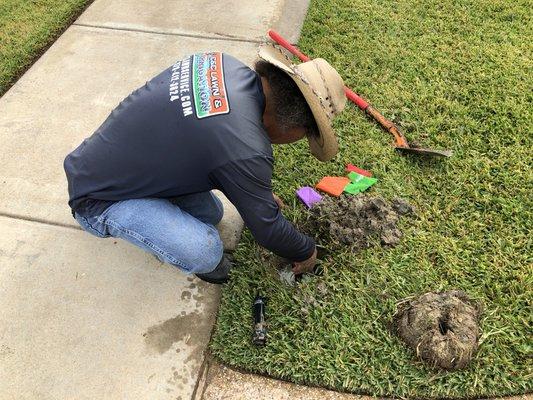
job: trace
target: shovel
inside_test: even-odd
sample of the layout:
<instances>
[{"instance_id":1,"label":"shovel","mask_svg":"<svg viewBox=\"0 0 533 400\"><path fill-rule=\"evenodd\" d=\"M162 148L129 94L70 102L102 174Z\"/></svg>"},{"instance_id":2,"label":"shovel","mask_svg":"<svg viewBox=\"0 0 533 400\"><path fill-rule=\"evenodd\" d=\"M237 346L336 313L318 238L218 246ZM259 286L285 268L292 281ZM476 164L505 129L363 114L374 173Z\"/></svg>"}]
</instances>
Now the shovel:
<instances>
[{"instance_id":1,"label":"shovel","mask_svg":"<svg viewBox=\"0 0 533 400\"><path fill-rule=\"evenodd\" d=\"M453 154L451 150L439 150L410 146L405 137L395 124L383 116L382 114L349 88L344 86L346 97L358 106L359 108L376 121L386 130L394 136L394 147L401 152L440 157L449 157ZM310 58L304 54L297 48L291 44L274 30L269 30L267 34L277 43L304 62L310 61Z\"/></svg>"}]
</instances>

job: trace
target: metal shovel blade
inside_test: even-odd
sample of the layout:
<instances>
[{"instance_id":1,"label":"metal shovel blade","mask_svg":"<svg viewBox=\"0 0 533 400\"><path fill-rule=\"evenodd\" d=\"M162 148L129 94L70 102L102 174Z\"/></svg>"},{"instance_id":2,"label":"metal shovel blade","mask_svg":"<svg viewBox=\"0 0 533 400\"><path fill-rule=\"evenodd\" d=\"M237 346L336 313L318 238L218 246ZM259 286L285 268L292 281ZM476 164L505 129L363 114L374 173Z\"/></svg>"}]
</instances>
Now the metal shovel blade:
<instances>
[{"instance_id":1,"label":"metal shovel blade","mask_svg":"<svg viewBox=\"0 0 533 400\"><path fill-rule=\"evenodd\" d=\"M453 155L453 151L449 150L439 150L423 148L409 147L394 147L398 150L402 152L415 154L422 155L438 157L449 157Z\"/></svg>"}]
</instances>

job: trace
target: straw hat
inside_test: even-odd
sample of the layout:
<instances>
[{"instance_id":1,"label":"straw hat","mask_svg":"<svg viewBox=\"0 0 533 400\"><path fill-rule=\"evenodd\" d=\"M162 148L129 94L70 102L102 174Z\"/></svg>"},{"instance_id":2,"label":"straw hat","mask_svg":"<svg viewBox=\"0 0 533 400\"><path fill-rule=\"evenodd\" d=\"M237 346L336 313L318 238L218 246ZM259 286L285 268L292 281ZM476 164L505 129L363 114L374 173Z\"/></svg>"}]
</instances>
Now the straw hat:
<instances>
[{"instance_id":1,"label":"straw hat","mask_svg":"<svg viewBox=\"0 0 533 400\"><path fill-rule=\"evenodd\" d=\"M276 66L288 74L298 86L307 102L315 118L320 134L318 138L308 137L311 153L321 161L327 161L334 157L338 150L338 144L331 124L333 117L343 110L346 102L343 80L336 70L324 59L319 58L295 65L283 50L278 46L267 43L260 46L258 54L260 58Z\"/></svg>"}]
</instances>

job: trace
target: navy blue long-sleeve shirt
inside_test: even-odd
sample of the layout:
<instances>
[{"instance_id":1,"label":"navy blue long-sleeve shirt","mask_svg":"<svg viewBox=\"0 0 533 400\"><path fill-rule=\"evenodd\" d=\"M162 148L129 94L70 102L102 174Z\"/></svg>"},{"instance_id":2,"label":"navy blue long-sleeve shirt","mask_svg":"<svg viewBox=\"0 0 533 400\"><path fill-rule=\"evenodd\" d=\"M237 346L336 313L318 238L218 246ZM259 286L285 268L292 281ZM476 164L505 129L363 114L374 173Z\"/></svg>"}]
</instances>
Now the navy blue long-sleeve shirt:
<instances>
[{"instance_id":1,"label":"navy blue long-sleeve shirt","mask_svg":"<svg viewBox=\"0 0 533 400\"><path fill-rule=\"evenodd\" d=\"M68 181L70 207L82 216L98 215L114 202L122 200L151 197L168 198L215 189L220 189L237 208L245 223L259 243L276 254L294 261L302 261L310 257L314 249L314 240L298 232L282 215L272 195L271 184L273 165L272 147L262 122L265 100L260 78L253 70L229 55L217 52L196 54L180 60L132 93L118 105L96 132L65 158L64 165Z\"/></svg>"}]
</instances>

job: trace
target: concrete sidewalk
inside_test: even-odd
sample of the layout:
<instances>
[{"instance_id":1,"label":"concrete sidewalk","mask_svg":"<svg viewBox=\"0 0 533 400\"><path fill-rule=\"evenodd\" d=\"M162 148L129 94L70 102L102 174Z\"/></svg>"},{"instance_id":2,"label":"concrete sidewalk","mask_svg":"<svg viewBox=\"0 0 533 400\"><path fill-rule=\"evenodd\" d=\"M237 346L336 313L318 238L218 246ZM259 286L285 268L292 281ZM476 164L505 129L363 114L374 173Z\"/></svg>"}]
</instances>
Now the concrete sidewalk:
<instances>
[{"instance_id":1,"label":"concrete sidewalk","mask_svg":"<svg viewBox=\"0 0 533 400\"><path fill-rule=\"evenodd\" d=\"M268 28L274 27L293 40L299 32L307 5L305 0L194 2L162 0L96 0L84 13L0 100L0 162L0 315L0 399L190 399L196 394L205 353L218 303L218 288L185 275L127 244L113 239L99 240L81 231L72 218L66 205L67 189L62 164L64 157L99 126L119 101L150 78L185 55L206 50L221 50L251 64L256 56L256 49ZM226 215L220 227L226 247L234 248L243 223L232 206L225 202Z\"/></svg>"}]
</instances>

